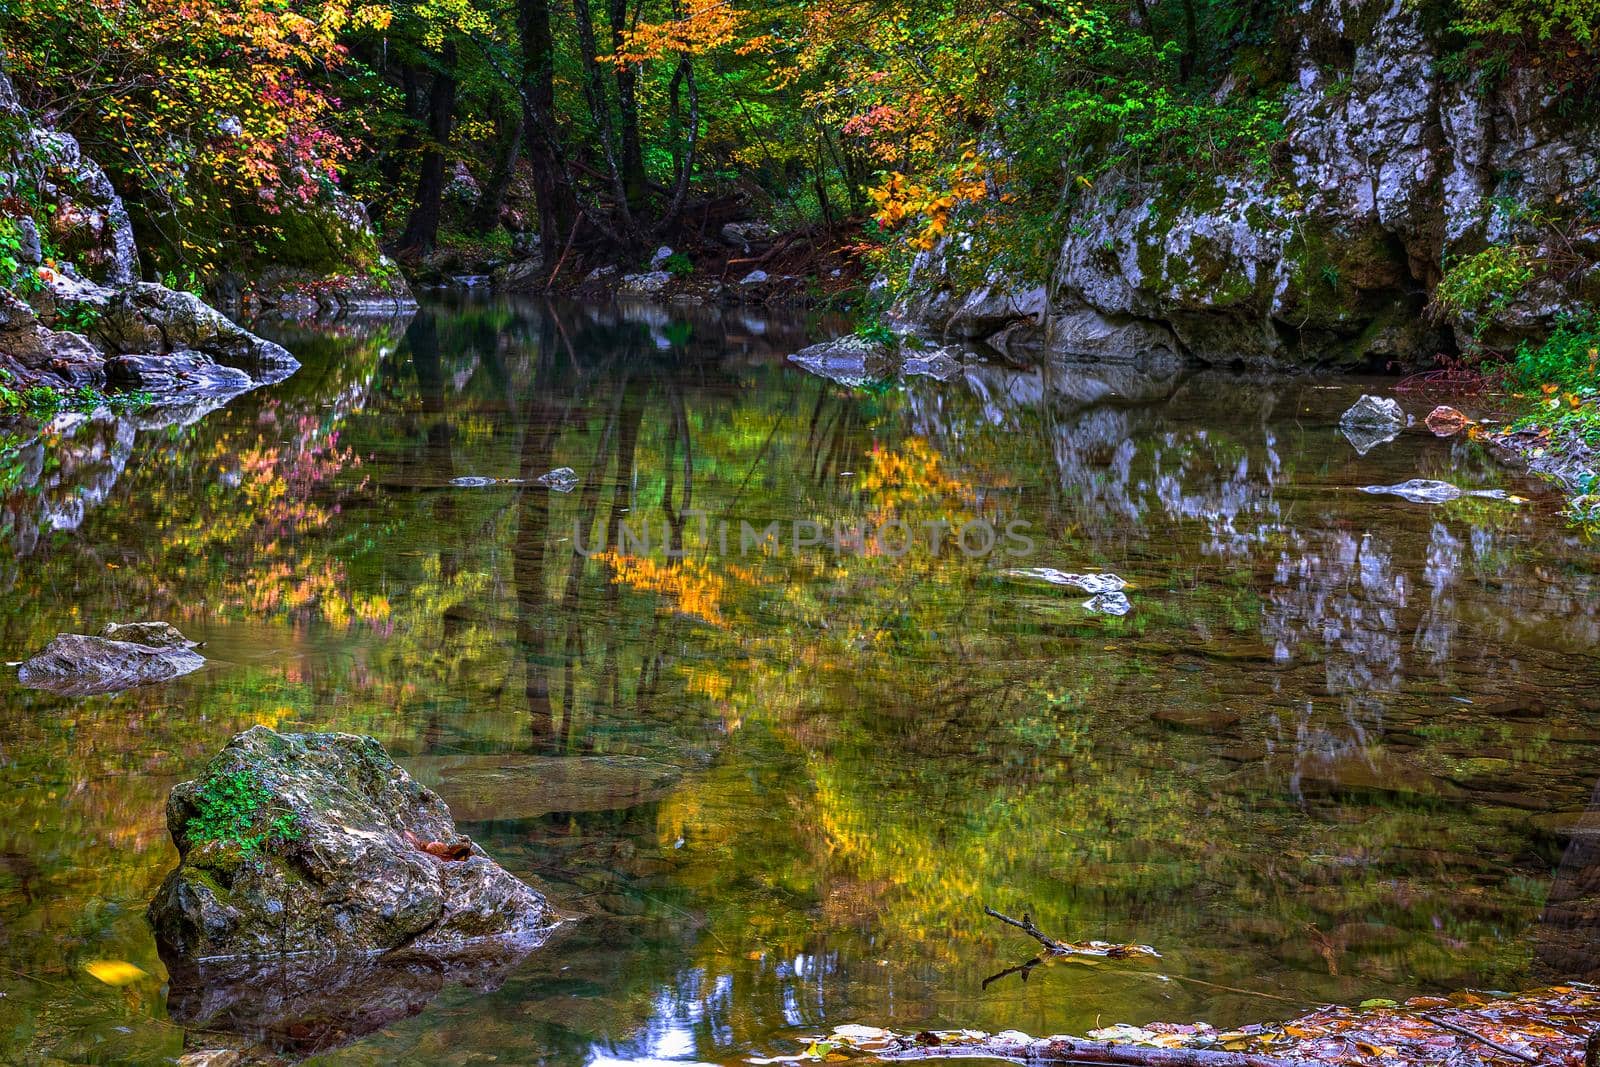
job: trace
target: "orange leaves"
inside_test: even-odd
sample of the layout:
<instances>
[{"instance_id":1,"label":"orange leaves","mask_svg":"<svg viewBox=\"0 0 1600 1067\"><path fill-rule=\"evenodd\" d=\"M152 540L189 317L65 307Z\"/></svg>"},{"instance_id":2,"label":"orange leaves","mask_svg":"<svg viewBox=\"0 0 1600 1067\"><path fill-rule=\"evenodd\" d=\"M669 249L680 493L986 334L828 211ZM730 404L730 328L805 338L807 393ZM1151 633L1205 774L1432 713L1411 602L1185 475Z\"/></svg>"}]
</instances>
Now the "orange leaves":
<instances>
[{"instance_id":1,"label":"orange leaves","mask_svg":"<svg viewBox=\"0 0 1600 1067\"><path fill-rule=\"evenodd\" d=\"M737 33L747 17L747 12L735 6L731 0L688 0L684 12L680 17L657 23L643 22L623 34L622 44L615 54L596 57L619 67L640 63L671 55L693 56L708 53L733 44L737 39ZM752 41L741 47L754 51L761 46Z\"/></svg>"},{"instance_id":2,"label":"orange leaves","mask_svg":"<svg viewBox=\"0 0 1600 1067\"><path fill-rule=\"evenodd\" d=\"M895 229L910 218L923 218L923 227L907 243L917 251L929 251L950 229L954 212L959 205L989 198L990 186L985 163L969 150L946 177L947 185L944 189L912 182L899 172L890 174L883 185L868 191L877 208L874 218L883 229Z\"/></svg>"}]
</instances>

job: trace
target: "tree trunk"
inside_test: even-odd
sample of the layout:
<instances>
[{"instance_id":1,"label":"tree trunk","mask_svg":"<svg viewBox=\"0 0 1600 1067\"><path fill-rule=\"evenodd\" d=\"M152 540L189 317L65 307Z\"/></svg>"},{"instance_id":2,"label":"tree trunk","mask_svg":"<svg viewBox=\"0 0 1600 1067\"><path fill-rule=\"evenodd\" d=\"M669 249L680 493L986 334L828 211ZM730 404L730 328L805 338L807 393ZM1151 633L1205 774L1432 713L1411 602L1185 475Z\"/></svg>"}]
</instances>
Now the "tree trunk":
<instances>
[{"instance_id":1,"label":"tree trunk","mask_svg":"<svg viewBox=\"0 0 1600 1067\"><path fill-rule=\"evenodd\" d=\"M403 95L403 112L406 120L394 142L380 159L379 170L384 188L397 189L404 179L411 157L420 144L415 127L421 120L423 94L418 71L410 63L401 63L399 69ZM382 210L384 215L390 213L387 204ZM373 220L380 223L384 220L380 217Z\"/></svg>"},{"instance_id":2,"label":"tree trunk","mask_svg":"<svg viewBox=\"0 0 1600 1067\"><path fill-rule=\"evenodd\" d=\"M455 74L456 51L454 43L447 41L441 50L439 67L430 89L427 108L427 144L420 165L414 207L397 248L403 254L421 256L431 253L436 245L441 216L445 168L445 155L454 119L457 84Z\"/></svg>"},{"instance_id":3,"label":"tree trunk","mask_svg":"<svg viewBox=\"0 0 1600 1067\"><path fill-rule=\"evenodd\" d=\"M642 153L637 96L638 71L633 65L617 68L615 77L618 93L622 181L630 210L637 214L641 211L648 186ZM619 51L622 46L627 17L627 0L610 0L609 11L613 48Z\"/></svg>"},{"instance_id":4,"label":"tree trunk","mask_svg":"<svg viewBox=\"0 0 1600 1067\"><path fill-rule=\"evenodd\" d=\"M521 155L524 138L524 125L519 116L498 106L495 111L495 122L497 134L497 150L493 170L484 186L474 215L473 226L478 233L490 233L499 226L501 211L514 174L516 164Z\"/></svg>"},{"instance_id":5,"label":"tree trunk","mask_svg":"<svg viewBox=\"0 0 1600 1067\"><path fill-rule=\"evenodd\" d=\"M532 174L541 235L546 251L562 243L572 231L578 216L576 197L569 176L554 117L554 42L551 30L549 0L519 0L518 27L524 60L521 87L524 128L524 149Z\"/></svg>"},{"instance_id":6,"label":"tree trunk","mask_svg":"<svg viewBox=\"0 0 1600 1067\"><path fill-rule=\"evenodd\" d=\"M610 103L602 70L598 60L598 51L590 0L572 0L579 46L586 70L585 91L598 142L602 151L611 183L614 200L615 225L611 227L621 242L628 246L638 246L640 242L633 216L620 162Z\"/></svg>"},{"instance_id":7,"label":"tree trunk","mask_svg":"<svg viewBox=\"0 0 1600 1067\"><path fill-rule=\"evenodd\" d=\"M1180 79L1187 84L1193 75L1199 48L1195 0L1183 0L1182 9L1184 28L1184 45L1180 60Z\"/></svg>"}]
</instances>

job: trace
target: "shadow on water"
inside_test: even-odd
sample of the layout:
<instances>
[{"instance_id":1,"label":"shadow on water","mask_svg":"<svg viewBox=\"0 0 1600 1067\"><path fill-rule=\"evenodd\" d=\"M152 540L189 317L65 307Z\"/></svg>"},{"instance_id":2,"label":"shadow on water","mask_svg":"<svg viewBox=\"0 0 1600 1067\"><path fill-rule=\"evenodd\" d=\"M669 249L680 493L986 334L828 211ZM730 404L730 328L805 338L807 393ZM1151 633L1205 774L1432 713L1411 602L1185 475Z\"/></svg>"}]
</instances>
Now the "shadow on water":
<instances>
[{"instance_id":1,"label":"shadow on water","mask_svg":"<svg viewBox=\"0 0 1600 1067\"><path fill-rule=\"evenodd\" d=\"M1233 1024L1304 1005L1479 986L1510 987L1593 972L1597 857L1592 802L1600 727L1595 555L1554 519L1555 501L1464 442L1410 432L1360 455L1336 430L1338 412L1372 383L1102 367L969 364L944 383L920 376L850 388L785 365L784 356L838 324L697 309L464 302L340 333L275 327L304 370L202 418L159 427L108 415L57 426L0 461L0 634L9 658L110 620L164 616L206 643L207 669L159 687L75 700L8 686L0 716L0 1033L24 1053L72 1060L169 1058L235 1031L332 1062L437 1062L489 1054L515 1063L731 1062L842 1022L1061 1031L1162 1018ZM175 858L164 832L164 796L240 729L254 725L369 732L446 799L489 852L585 917L565 938L486 980L407 971L384 998L345 1012L308 996L329 979L250 980L164 984L142 907ZM1054 962L984 986L1030 951L980 910L1032 911L1055 934L1156 945L1161 961ZM1134 610L1120 619L1085 610L1083 595L1005 574L1017 566L1120 573ZM1430 507L1358 492L1414 476L1515 491L1528 503L1469 498ZM94 960L127 960L147 974L112 988L85 972ZM559 465L582 479L570 495L525 484Z\"/></svg>"}]
</instances>

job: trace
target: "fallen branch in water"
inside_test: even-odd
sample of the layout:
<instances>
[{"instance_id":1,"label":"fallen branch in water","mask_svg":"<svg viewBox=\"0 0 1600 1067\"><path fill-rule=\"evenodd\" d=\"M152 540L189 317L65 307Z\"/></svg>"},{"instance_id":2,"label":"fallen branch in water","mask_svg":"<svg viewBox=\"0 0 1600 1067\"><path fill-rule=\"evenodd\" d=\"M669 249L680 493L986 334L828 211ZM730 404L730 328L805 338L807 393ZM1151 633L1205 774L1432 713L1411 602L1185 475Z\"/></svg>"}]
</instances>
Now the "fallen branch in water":
<instances>
[{"instance_id":1,"label":"fallen branch in water","mask_svg":"<svg viewBox=\"0 0 1600 1067\"><path fill-rule=\"evenodd\" d=\"M1419 1013L1419 1017L1434 1025L1479 1042L1498 1052L1524 1062L1536 1064L1540 1062L1537 1057L1521 1051L1507 1047L1467 1028L1427 1013Z\"/></svg>"},{"instance_id":2,"label":"fallen branch in water","mask_svg":"<svg viewBox=\"0 0 1600 1067\"><path fill-rule=\"evenodd\" d=\"M1160 953L1150 946L1131 944L1119 944L1092 940L1081 942L1064 942L1047 935L1034 924L1029 914L1025 913L1020 921L985 905L984 910L987 915L1021 930L1045 946L1046 950L1053 955L1095 956L1111 959L1120 959L1138 956L1160 958Z\"/></svg>"}]
</instances>

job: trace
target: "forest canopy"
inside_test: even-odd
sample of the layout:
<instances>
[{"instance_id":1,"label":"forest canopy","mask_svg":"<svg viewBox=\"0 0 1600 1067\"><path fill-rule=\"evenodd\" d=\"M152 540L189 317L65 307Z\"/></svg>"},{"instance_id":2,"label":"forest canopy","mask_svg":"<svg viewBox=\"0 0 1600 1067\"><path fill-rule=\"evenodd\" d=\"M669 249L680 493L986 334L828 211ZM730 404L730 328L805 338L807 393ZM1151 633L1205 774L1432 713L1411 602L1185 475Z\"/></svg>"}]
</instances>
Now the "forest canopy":
<instances>
[{"instance_id":1,"label":"forest canopy","mask_svg":"<svg viewBox=\"0 0 1600 1067\"><path fill-rule=\"evenodd\" d=\"M374 0L6 0L0 7L7 67L35 112L71 133L107 168L133 214L150 273L192 288L211 284L227 262L276 255L292 237L283 213L345 191L368 204L386 245L404 258L426 256L443 241L502 243L537 232L549 248L576 242L638 256L733 202L781 227L849 224L886 264L930 246L962 216L981 219L992 262L1028 266L1060 239L1053 226L1076 193L1113 167L1184 178L1226 167L1270 168L1281 125L1298 9L1280 0L778 0ZM1600 0L1410 0L1445 30L1460 77L1491 77L1534 54L1551 53L1551 87L1580 99L1593 92L1593 62L1600 47Z\"/></svg>"}]
</instances>

